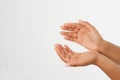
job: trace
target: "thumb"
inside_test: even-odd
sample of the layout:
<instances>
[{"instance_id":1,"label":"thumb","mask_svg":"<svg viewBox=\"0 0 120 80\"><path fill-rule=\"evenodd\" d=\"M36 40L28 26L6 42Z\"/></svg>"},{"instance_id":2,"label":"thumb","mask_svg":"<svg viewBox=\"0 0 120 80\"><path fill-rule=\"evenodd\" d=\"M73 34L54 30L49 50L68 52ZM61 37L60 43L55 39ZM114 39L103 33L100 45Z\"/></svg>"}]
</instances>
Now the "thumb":
<instances>
[{"instance_id":1,"label":"thumb","mask_svg":"<svg viewBox=\"0 0 120 80\"><path fill-rule=\"evenodd\" d=\"M64 65L67 67L71 67L71 65L67 63Z\"/></svg>"},{"instance_id":2,"label":"thumb","mask_svg":"<svg viewBox=\"0 0 120 80\"><path fill-rule=\"evenodd\" d=\"M66 67L76 67L78 66L71 62L67 63L66 62Z\"/></svg>"},{"instance_id":3,"label":"thumb","mask_svg":"<svg viewBox=\"0 0 120 80\"><path fill-rule=\"evenodd\" d=\"M79 24L86 26L90 25L89 24L87 21L79 20Z\"/></svg>"},{"instance_id":4,"label":"thumb","mask_svg":"<svg viewBox=\"0 0 120 80\"><path fill-rule=\"evenodd\" d=\"M93 29L95 27L89 23L89 22L81 20L79 20L79 24L83 25L84 26L89 29Z\"/></svg>"}]
</instances>

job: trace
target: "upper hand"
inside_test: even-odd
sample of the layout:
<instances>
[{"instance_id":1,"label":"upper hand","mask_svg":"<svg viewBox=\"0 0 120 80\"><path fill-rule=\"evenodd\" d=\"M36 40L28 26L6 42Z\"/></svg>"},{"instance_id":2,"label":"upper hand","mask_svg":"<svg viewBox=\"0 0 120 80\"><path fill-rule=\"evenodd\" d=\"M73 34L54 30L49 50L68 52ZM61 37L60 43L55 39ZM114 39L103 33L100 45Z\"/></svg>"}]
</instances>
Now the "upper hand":
<instances>
[{"instance_id":1,"label":"upper hand","mask_svg":"<svg viewBox=\"0 0 120 80\"><path fill-rule=\"evenodd\" d=\"M90 50L97 50L98 48L104 40L102 38L98 31L96 30L94 26L89 23L85 21L81 21L78 23L66 23L62 26L61 27L62 30L65 30L60 33L66 37L63 37L67 40L73 41L80 44Z\"/></svg>"}]
</instances>

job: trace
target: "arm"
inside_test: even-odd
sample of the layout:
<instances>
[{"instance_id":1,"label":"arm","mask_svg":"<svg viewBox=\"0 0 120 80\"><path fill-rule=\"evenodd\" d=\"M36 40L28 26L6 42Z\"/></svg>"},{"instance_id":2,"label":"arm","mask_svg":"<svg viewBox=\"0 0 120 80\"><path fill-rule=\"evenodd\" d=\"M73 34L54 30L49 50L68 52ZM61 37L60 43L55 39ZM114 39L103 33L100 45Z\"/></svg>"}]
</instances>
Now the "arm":
<instances>
[{"instance_id":1,"label":"arm","mask_svg":"<svg viewBox=\"0 0 120 80\"><path fill-rule=\"evenodd\" d=\"M90 50L93 50L98 51L104 55L108 57L117 63L119 63L120 65L120 57L119 59L120 55L120 47L117 46L109 42L104 40L99 33L95 28L94 26L89 23L85 21L81 21L78 23L66 23L60 28L63 30L65 30L60 33L66 37L63 37L67 40L75 42L85 47Z\"/></svg>"},{"instance_id":2,"label":"arm","mask_svg":"<svg viewBox=\"0 0 120 80\"><path fill-rule=\"evenodd\" d=\"M120 80L120 65L117 64L108 58L103 55L99 54L97 54L97 57L95 65L96 65L104 71L111 79L112 80Z\"/></svg>"},{"instance_id":3,"label":"arm","mask_svg":"<svg viewBox=\"0 0 120 80\"><path fill-rule=\"evenodd\" d=\"M98 47L98 51L100 52L104 55L108 57L117 63L120 64L120 47L111 43L107 41L104 41L100 44L102 45Z\"/></svg>"},{"instance_id":4,"label":"arm","mask_svg":"<svg viewBox=\"0 0 120 80\"><path fill-rule=\"evenodd\" d=\"M74 67L81 66L85 66L91 64L93 64L97 66L103 70L112 80L120 80L120 75L119 77L120 71L120 66L108 58L98 52L94 51L90 51L82 53L83 54L79 53L79 54L72 51L68 46L64 46L64 47L59 44L58 43L55 47L55 50L58 55L67 65L67 66Z\"/></svg>"}]
</instances>

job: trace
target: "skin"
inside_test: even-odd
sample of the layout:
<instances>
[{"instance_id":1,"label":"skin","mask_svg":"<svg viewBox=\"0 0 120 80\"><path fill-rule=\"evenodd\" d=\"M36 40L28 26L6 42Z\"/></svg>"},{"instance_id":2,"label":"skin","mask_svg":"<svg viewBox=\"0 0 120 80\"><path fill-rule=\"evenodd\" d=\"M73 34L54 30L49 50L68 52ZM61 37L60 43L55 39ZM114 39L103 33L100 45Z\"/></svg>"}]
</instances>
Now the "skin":
<instances>
[{"instance_id":1,"label":"skin","mask_svg":"<svg viewBox=\"0 0 120 80\"><path fill-rule=\"evenodd\" d=\"M61 59L62 60L66 63L68 64L66 65L75 66L84 66L95 63L94 60L95 62L96 56L95 54L98 52L90 51L82 53L77 53L73 51L66 45L63 47L62 45L58 44L55 46L55 50L58 55Z\"/></svg>"},{"instance_id":2,"label":"skin","mask_svg":"<svg viewBox=\"0 0 120 80\"><path fill-rule=\"evenodd\" d=\"M98 32L94 26L89 23L85 21L79 21L79 23L65 23L62 27L61 25L61 29L64 30L59 33L64 36L65 39L71 41L75 42L87 48L87 49L97 51L106 56L117 63L120 64L120 57L119 59L120 53L120 47L113 44L103 39L99 32Z\"/></svg>"},{"instance_id":3,"label":"skin","mask_svg":"<svg viewBox=\"0 0 120 80\"><path fill-rule=\"evenodd\" d=\"M67 40L73 41L77 43L82 45L83 46L89 49L90 50L98 50L98 46L102 44L101 43L103 40L101 36L95 28L91 25L86 22L85 23L83 22L79 23L65 23L63 27L62 25L61 27L62 30L66 30L67 31L62 31L59 33L65 36L64 38Z\"/></svg>"},{"instance_id":4,"label":"skin","mask_svg":"<svg viewBox=\"0 0 120 80\"><path fill-rule=\"evenodd\" d=\"M58 55L61 59L62 60L70 67L85 66L92 64L93 64L99 67L113 80L120 80L120 75L119 77L120 71L120 66L105 56L96 51L90 51L82 53L77 53L71 50L67 45L63 46L59 44L56 44L55 46L55 50Z\"/></svg>"}]
</instances>

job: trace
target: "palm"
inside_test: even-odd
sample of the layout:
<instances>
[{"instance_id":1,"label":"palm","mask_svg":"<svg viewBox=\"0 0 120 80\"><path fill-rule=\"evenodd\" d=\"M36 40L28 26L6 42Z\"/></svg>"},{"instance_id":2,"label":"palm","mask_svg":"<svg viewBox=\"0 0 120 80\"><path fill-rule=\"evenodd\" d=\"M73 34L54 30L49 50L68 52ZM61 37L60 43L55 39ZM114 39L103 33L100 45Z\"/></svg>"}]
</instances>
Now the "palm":
<instances>
[{"instance_id":1,"label":"palm","mask_svg":"<svg viewBox=\"0 0 120 80\"><path fill-rule=\"evenodd\" d=\"M75 55L71 56L70 63L74 64L72 65L75 66L73 65L78 66L85 66L91 64L93 64L96 58L96 55L94 53L90 52L84 52L86 53L78 54L73 54Z\"/></svg>"},{"instance_id":2,"label":"palm","mask_svg":"<svg viewBox=\"0 0 120 80\"><path fill-rule=\"evenodd\" d=\"M100 45L101 41L103 41L102 37L101 36L98 32L93 26L88 23L86 24L88 25L84 25L84 26L78 23L69 23L65 24L63 27L62 25L62 30L68 30L66 31L62 31L61 34L64 35L66 40L74 41L74 42L78 43L91 50L96 50L96 48Z\"/></svg>"},{"instance_id":3,"label":"palm","mask_svg":"<svg viewBox=\"0 0 120 80\"><path fill-rule=\"evenodd\" d=\"M102 40L101 36L100 35L95 29L91 31L90 32L87 28L83 27L82 29L84 30L82 32L80 31L82 30L78 31L77 35L77 39L76 42L91 50L96 50L97 46L99 45ZM84 28L85 29L83 29L83 28Z\"/></svg>"},{"instance_id":4,"label":"palm","mask_svg":"<svg viewBox=\"0 0 120 80\"><path fill-rule=\"evenodd\" d=\"M82 53L78 53L74 52L67 46L64 47L60 45L57 45L55 48L56 51L60 58L65 62L71 65L72 66L85 66L91 64L93 64L94 63L96 58L96 53L95 55L96 52L91 51Z\"/></svg>"}]
</instances>

